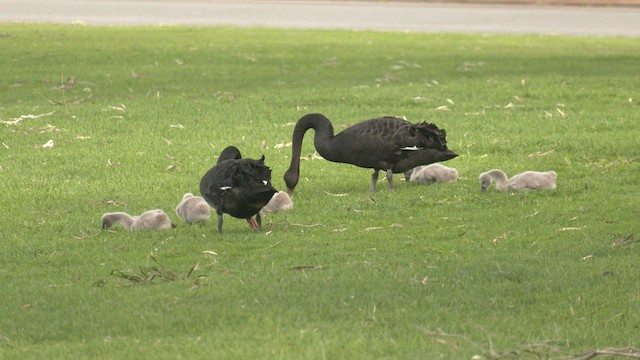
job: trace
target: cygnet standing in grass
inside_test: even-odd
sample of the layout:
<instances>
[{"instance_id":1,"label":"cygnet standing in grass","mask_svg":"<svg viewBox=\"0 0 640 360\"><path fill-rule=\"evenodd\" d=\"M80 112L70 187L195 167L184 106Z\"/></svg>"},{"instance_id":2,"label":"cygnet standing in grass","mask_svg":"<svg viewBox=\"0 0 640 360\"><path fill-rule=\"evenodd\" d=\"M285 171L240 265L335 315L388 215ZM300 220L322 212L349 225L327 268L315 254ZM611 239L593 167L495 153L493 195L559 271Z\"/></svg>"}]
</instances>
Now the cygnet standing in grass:
<instances>
[{"instance_id":1,"label":"cygnet standing in grass","mask_svg":"<svg viewBox=\"0 0 640 360\"><path fill-rule=\"evenodd\" d=\"M261 210L262 213L275 213L279 211L288 210L293 209L293 203L291 198L287 192L283 191L279 191L273 195L271 199Z\"/></svg>"},{"instance_id":2,"label":"cygnet standing in grass","mask_svg":"<svg viewBox=\"0 0 640 360\"><path fill-rule=\"evenodd\" d=\"M499 191L507 191L511 190L518 191L523 191L547 189L556 189L557 173L554 171L541 172L533 171L527 171L516 175L509 179L503 170L494 169L483 173L479 177L481 185L481 192L485 192L488 187L495 181L496 187Z\"/></svg>"},{"instance_id":3,"label":"cygnet standing in grass","mask_svg":"<svg viewBox=\"0 0 640 360\"><path fill-rule=\"evenodd\" d=\"M410 176L409 181L424 184L430 184L438 182L453 182L457 181L459 175L456 169L437 163L434 163L426 166L414 168Z\"/></svg>"},{"instance_id":4,"label":"cygnet standing in grass","mask_svg":"<svg viewBox=\"0 0 640 360\"><path fill-rule=\"evenodd\" d=\"M166 229L175 227L166 213L160 209L155 210L150 210L145 212L139 216L131 216L127 213L121 212L105 213L102 217L102 228L105 229L110 227L114 224L120 222L126 230L154 229Z\"/></svg>"},{"instance_id":5,"label":"cygnet standing in grass","mask_svg":"<svg viewBox=\"0 0 640 360\"><path fill-rule=\"evenodd\" d=\"M194 195L190 193L186 193L176 208L176 214L183 219L185 223L189 224L208 221L210 217L210 206L202 197Z\"/></svg>"}]
</instances>

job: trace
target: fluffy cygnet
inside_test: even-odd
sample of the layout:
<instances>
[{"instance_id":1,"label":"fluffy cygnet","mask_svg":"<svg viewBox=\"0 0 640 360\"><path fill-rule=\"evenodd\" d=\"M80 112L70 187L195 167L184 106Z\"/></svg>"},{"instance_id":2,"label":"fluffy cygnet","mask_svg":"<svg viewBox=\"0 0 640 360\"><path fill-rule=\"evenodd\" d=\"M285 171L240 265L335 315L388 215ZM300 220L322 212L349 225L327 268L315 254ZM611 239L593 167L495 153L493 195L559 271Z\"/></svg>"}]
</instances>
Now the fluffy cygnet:
<instances>
[{"instance_id":1,"label":"fluffy cygnet","mask_svg":"<svg viewBox=\"0 0 640 360\"><path fill-rule=\"evenodd\" d=\"M547 189L556 189L557 172L553 171L542 172L532 171L528 171L515 175L509 180L503 170L495 169L482 173L479 177L481 185L481 191L484 193L494 180L499 191L507 191L511 190L518 191L523 191Z\"/></svg>"},{"instance_id":2,"label":"fluffy cygnet","mask_svg":"<svg viewBox=\"0 0 640 360\"><path fill-rule=\"evenodd\" d=\"M119 221L127 230L154 229L167 229L175 226L164 211L160 209L155 210L150 210L145 212L139 216L131 216L128 214L123 212L105 213L102 217L102 228L106 229Z\"/></svg>"},{"instance_id":3,"label":"fluffy cygnet","mask_svg":"<svg viewBox=\"0 0 640 360\"><path fill-rule=\"evenodd\" d=\"M202 197L194 195L190 193L186 193L176 208L176 214L183 219L184 223L190 224L198 222L205 222L209 220L210 216L210 206Z\"/></svg>"},{"instance_id":4,"label":"fluffy cygnet","mask_svg":"<svg viewBox=\"0 0 640 360\"><path fill-rule=\"evenodd\" d=\"M430 184L438 182L453 182L457 181L459 175L457 170L453 168L445 166L438 163L434 163L423 167L418 167L414 168L409 180L413 182L424 184Z\"/></svg>"},{"instance_id":5,"label":"fluffy cygnet","mask_svg":"<svg viewBox=\"0 0 640 360\"><path fill-rule=\"evenodd\" d=\"M279 191L273 195L271 199L261 210L262 213L275 213L279 211L289 210L293 208L293 203L291 198L287 192L283 191Z\"/></svg>"}]
</instances>

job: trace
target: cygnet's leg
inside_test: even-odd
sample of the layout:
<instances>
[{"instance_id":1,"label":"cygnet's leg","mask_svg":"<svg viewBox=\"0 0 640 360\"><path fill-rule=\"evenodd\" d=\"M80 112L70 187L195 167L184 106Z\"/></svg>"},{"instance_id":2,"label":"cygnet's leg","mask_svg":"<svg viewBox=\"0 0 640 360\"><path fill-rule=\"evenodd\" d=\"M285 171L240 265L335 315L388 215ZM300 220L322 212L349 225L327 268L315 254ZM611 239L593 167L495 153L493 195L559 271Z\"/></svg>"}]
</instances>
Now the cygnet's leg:
<instances>
[{"instance_id":1,"label":"cygnet's leg","mask_svg":"<svg viewBox=\"0 0 640 360\"><path fill-rule=\"evenodd\" d=\"M378 169L374 169L371 179L372 179L371 185L369 191L372 193L374 193L376 188L376 184L378 179L379 171Z\"/></svg>"},{"instance_id":2,"label":"cygnet's leg","mask_svg":"<svg viewBox=\"0 0 640 360\"><path fill-rule=\"evenodd\" d=\"M388 184L388 188L389 190L393 190L393 173L391 169L387 169L389 170L386 170L386 176Z\"/></svg>"}]
</instances>

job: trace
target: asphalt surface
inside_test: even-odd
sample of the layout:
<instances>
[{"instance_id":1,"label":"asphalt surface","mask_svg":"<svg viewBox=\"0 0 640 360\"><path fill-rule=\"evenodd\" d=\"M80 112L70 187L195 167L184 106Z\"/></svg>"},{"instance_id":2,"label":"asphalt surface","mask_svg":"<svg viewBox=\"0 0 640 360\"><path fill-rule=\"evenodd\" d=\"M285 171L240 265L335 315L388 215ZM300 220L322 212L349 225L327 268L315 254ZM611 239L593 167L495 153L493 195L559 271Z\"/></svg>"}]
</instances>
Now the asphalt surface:
<instances>
[{"instance_id":1,"label":"asphalt surface","mask_svg":"<svg viewBox=\"0 0 640 360\"><path fill-rule=\"evenodd\" d=\"M94 25L184 25L204 26L223 25L311 29L334 29L465 33L548 34L640 37L640 7L575 7L551 6L424 4L402 2L300 1L153 0L0 0L0 22L63 23L76 23Z\"/></svg>"}]
</instances>

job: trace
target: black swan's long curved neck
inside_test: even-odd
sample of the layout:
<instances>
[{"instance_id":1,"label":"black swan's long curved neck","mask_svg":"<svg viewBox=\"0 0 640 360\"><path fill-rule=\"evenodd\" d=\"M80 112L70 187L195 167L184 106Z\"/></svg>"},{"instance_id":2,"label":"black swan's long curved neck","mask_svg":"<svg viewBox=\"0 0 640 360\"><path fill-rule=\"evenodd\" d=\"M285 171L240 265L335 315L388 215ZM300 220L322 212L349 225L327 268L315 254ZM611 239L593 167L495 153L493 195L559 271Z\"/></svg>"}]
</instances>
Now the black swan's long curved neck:
<instances>
[{"instance_id":1,"label":"black swan's long curved neck","mask_svg":"<svg viewBox=\"0 0 640 360\"><path fill-rule=\"evenodd\" d=\"M285 172L284 179L288 192L292 193L299 180L300 164L300 160L302 144L305 133L310 129L314 129L314 145L319 154L324 158L331 161L340 161L336 157L335 149L331 145L334 135L334 129L329 119L321 114L308 114L299 119L294 130L292 140L292 154L291 163L289 169Z\"/></svg>"}]
</instances>

